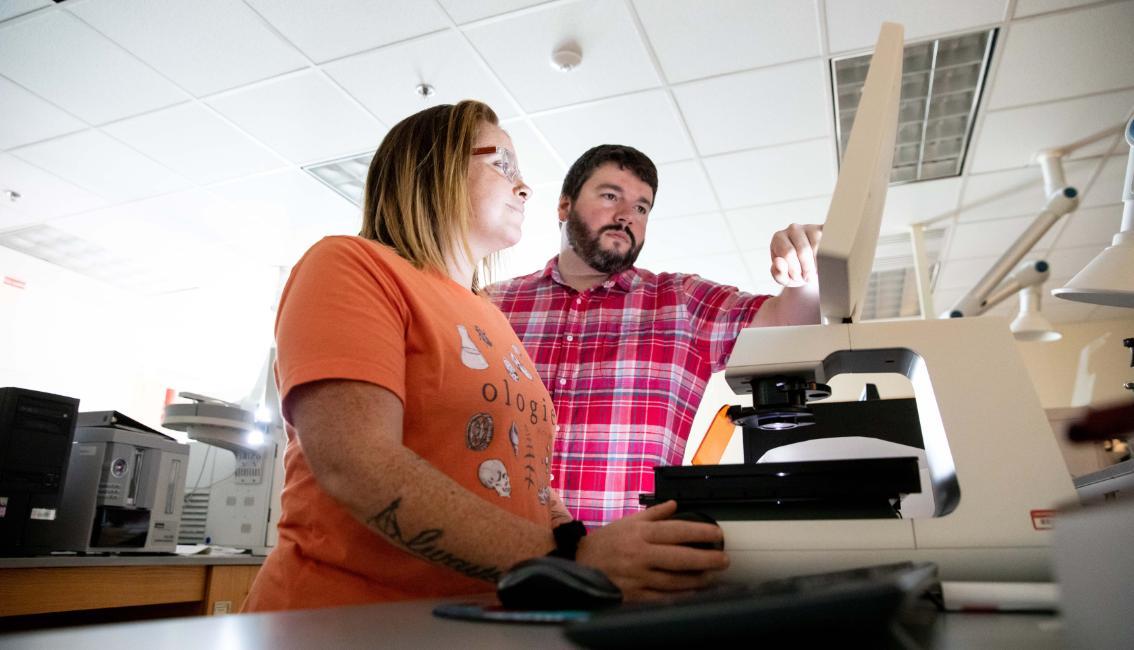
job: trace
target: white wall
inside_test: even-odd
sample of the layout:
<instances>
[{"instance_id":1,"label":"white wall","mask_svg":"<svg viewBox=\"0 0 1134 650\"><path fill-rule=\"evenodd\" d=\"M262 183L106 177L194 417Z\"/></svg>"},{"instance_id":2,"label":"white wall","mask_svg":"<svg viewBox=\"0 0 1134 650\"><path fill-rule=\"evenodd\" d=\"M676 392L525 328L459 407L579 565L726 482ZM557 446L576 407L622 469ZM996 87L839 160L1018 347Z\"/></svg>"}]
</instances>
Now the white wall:
<instances>
[{"instance_id":1,"label":"white wall","mask_svg":"<svg viewBox=\"0 0 1134 650\"><path fill-rule=\"evenodd\" d=\"M1131 366L1131 350L1122 346L1122 339L1134 337L1134 310L1130 310L1132 316L1127 319L1064 324L1057 327L1064 336L1061 340L1049 343L1019 343L1019 348L1025 364L1032 378L1044 409L1087 406L1099 406L1119 400L1134 398L1134 394L1122 388L1122 383L1134 381L1134 370Z\"/></svg>"},{"instance_id":2,"label":"white wall","mask_svg":"<svg viewBox=\"0 0 1134 650\"><path fill-rule=\"evenodd\" d=\"M231 401L242 401L257 381L272 339L272 297L275 278L265 278L262 286L217 286L153 297L142 297L0 246L0 280L7 275L24 283L23 289L0 283L0 386L16 386L79 398L81 411L116 410L155 428L159 425L166 389L196 392Z\"/></svg>"}]
</instances>

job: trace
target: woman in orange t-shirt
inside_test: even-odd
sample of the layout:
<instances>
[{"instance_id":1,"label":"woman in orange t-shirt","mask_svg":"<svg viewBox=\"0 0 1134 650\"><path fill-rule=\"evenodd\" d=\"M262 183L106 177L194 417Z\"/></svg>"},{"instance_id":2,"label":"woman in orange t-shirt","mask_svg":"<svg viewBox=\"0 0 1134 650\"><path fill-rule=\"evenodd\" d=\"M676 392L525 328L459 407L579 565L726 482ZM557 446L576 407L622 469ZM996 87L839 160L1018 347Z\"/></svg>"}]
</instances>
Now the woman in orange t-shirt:
<instances>
[{"instance_id":1,"label":"woman in orange t-shirt","mask_svg":"<svg viewBox=\"0 0 1134 650\"><path fill-rule=\"evenodd\" d=\"M667 519L676 508L671 501L591 532L589 536L562 535L559 546L551 528L572 519L548 485L554 417L548 392L504 316L479 294L480 272L497 252L518 242L530 188L521 179L512 143L488 105L466 101L423 110L392 127L374 156L367 179L362 234L358 237L327 237L313 246L296 265L283 292L276 324L278 359L275 371L288 437L278 545L264 562L245 604L245 611L305 608L485 592L516 561L553 552L603 570L632 599L703 586L728 563L724 552L692 549L679 544L720 540L717 527Z\"/></svg>"}]
</instances>

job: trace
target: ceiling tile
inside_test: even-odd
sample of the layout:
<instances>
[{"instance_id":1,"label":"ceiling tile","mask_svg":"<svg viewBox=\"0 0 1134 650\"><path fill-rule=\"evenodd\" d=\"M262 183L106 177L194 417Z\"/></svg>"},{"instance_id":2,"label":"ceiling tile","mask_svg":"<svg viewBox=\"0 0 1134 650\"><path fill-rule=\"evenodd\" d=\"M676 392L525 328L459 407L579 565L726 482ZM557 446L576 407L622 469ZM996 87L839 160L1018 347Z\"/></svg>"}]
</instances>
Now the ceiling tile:
<instances>
[{"instance_id":1,"label":"ceiling tile","mask_svg":"<svg viewBox=\"0 0 1134 650\"><path fill-rule=\"evenodd\" d=\"M498 15L548 2L548 0L477 0L473 2L466 0L438 0L444 9L457 24L462 24Z\"/></svg>"},{"instance_id":2,"label":"ceiling tile","mask_svg":"<svg viewBox=\"0 0 1134 650\"><path fill-rule=\"evenodd\" d=\"M769 248L772 237L776 232L785 228L794 223L803 224L825 223L831 197L825 196L768 205L743 208L726 212L726 217L735 236L739 250L746 252L754 251L762 254L761 261L765 266L770 267ZM762 273L769 274L769 269L765 268Z\"/></svg>"},{"instance_id":3,"label":"ceiling tile","mask_svg":"<svg viewBox=\"0 0 1134 650\"><path fill-rule=\"evenodd\" d=\"M381 2L366 0L342 0L332 3L301 0L245 0L290 41L317 63L333 59L442 29L448 26L447 16L432 2L421 2L417 0L385 0Z\"/></svg>"},{"instance_id":4,"label":"ceiling tile","mask_svg":"<svg viewBox=\"0 0 1134 650\"><path fill-rule=\"evenodd\" d=\"M601 143L625 144L641 150L657 164L691 158L693 152L683 133L679 119L665 95L664 91L654 90L600 101L532 117L533 125L543 133L568 166L587 150Z\"/></svg>"},{"instance_id":5,"label":"ceiling tile","mask_svg":"<svg viewBox=\"0 0 1134 650\"><path fill-rule=\"evenodd\" d=\"M92 124L99 124L173 104L187 99L185 93L104 37L66 12L51 10L0 25L0 73L68 112Z\"/></svg>"},{"instance_id":6,"label":"ceiling tile","mask_svg":"<svg viewBox=\"0 0 1134 650\"><path fill-rule=\"evenodd\" d=\"M269 29L260 18L244 4L227 0L195 0L191 2L164 0L139 3L128 0L102 0L76 4L70 11L197 97L306 67L307 60Z\"/></svg>"},{"instance_id":7,"label":"ceiling tile","mask_svg":"<svg viewBox=\"0 0 1134 650\"><path fill-rule=\"evenodd\" d=\"M943 317L958 300L964 296L969 288L934 289L932 293L932 312L935 317Z\"/></svg>"},{"instance_id":8,"label":"ceiling tile","mask_svg":"<svg viewBox=\"0 0 1134 650\"><path fill-rule=\"evenodd\" d=\"M1051 271L1049 284L1051 289L1063 286L1066 282L1080 271L1100 253L1108 244L1104 243L1099 245L1076 247L1061 247L1053 250L1044 255L1044 259L1050 263Z\"/></svg>"},{"instance_id":9,"label":"ceiling tile","mask_svg":"<svg viewBox=\"0 0 1134 650\"><path fill-rule=\"evenodd\" d=\"M1012 23L1009 27L993 85L989 107L999 108L1071 97L1082 94L1102 92L1129 87L1132 82L1130 70L1134 68L1134 50L1129 43L1131 30L1134 25L1134 2L1118 2ZM1079 47L1058 46L1067 43L1083 44Z\"/></svg>"},{"instance_id":10,"label":"ceiling tile","mask_svg":"<svg viewBox=\"0 0 1134 650\"><path fill-rule=\"evenodd\" d=\"M910 224L936 218L955 212L960 194L961 178L955 177L890 186L887 191L881 229L882 234L905 232Z\"/></svg>"},{"instance_id":11,"label":"ceiling tile","mask_svg":"<svg viewBox=\"0 0 1134 650\"><path fill-rule=\"evenodd\" d=\"M824 223L830 204L830 196L825 196L768 205L743 208L726 212L726 216L746 266L755 283L753 292L777 295L784 288L772 279L771 272L770 244L774 234L794 223L803 224Z\"/></svg>"},{"instance_id":12,"label":"ceiling tile","mask_svg":"<svg viewBox=\"0 0 1134 650\"><path fill-rule=\"evenodd\" d=\"M251 135L292 161L300 164L325 160L376 149L385 131L378 121L344 95L343 91L315 71L306 71L244 88L208 99L208 103Z\"/></svg>"},{"instance_id":13,"label":"ceiling tile","mask_svg":"<svg viewBox=\"0 0 1134 650\"><path fill-rule=\"evenodd\" d=\"M736 251L735 241L723 215L715 212L706 214L676 217L649 222L646 233L643 251L650 250L650 259L673 259L696 255L705 256Z\"/></svg>"},{"instance_id":14,"label":"ceiling tile","mask_svg":"<svg viewBox=\"0 0 1134 650\"><path fill-rule=\"evenodd\" d=\"M1105 247L1111 244L1114 236L1120 230L1123 211L1123 203L1114 204L1080 209L1064 218L1053 230L1058 234L1054 245L1059 248L1071 248L1089 246Z\"/></svg>"},{"instance_id":15,"label":"ceiling tile","mask_svg":"<svg viewBox=\"0 0 1134 650\"><path fill-rule=\"evenodd\" d=\"M713 194L712 188L699 162L691 160L658 165L658 192L655 198L655 204L650 213L651 222L676 216L698 214L717 210L718 206Z\"/></svg>"},{"instance_id":16,"label":"ceiling tile","mask_svg":"<svg viewBox=\"0 0 1134 650\"><path fill-rule=\"evenodd\" d=\"M1111 203L1124 198L1124 181L1128 163L1129 149L1124 141L1119 146L1120 154L1101 159L1079 162L1068 165L1069 181L1081 188L1080 207L1089 207ZM1090 187L1085 186L1089 182L1088 173L1093 174L1101 164L1098 175Z\"/></svg>"},{"instance_id":17,"label":"ceiling tile","mask_svg":"<svg viewBox=\"0 0 1134 650\"><path fill-rule=\"evenodd\" d=\"M672 83L819 56L821 48L815 4L796 0L765 0L759 3L748 0L728 0L712 2L692 3L685 0L635 0L636 9L668 81ZM712 25L712 29L695 29L693 25Z\"/></svg>"},{"instance_id":18,"label":"ceiling tile","mask_svg":"<svg viewBox=\"0 0 1134 650\"><path fill-rule=\"evenodd\" d=\"M204 184L281 167L287 163L246 136L205 107L194 102L104 126L104 131L196 183Z\"/></svg>"},{"instance_id":19,"label":"ceiling tile","mask_svg":"<svg viewBox=\"0 0 1134 650\"><path fill-rule=\"evenodd\" d=\"M0 230L14 226L39 221L101 207L107 203L104 199L9 155L0 154L0 190L13 190L21 193L21 198L16 202L3 201L0 205Z\"/></svg>"},{"instance_id":20,"label":"ceiling tile","mask_svg":"<svg viewBox=\"0 0 1134 650\"><path fill-rule=\"evenodd\" d=\"M0 21L6 20L32 11L53 5L52 0L7 0L0 5Z\"/></svg>"},{"instance_id":21,"label":"ceiling tile","mask_svg":"<svg viewBox=\"0 0 1134 650\"><path fill-rule=\"evenodd\" d=\"M1015 8L1014 15L1017 18L1040 14L1067 8L1076 7L1096 2L1099 0L1017 0Z\"/></svg>"},{"instance_id":22,"label":"ceiling tile","mask_svg":"<svg viewBox=\"0 0 1134 650\"><path fill-rule=\"evenodd\" d=\"M675 258L661 258L649 253L650 248L648 244L636 265L657 274L670 273L696 274L707 280L720 284L736 287L746 292L755 292L756 283L754 283L742 256L734 251L707 255L698 251L694 254Z\"/></svg>"},{"instance_id":23,"label":"ceiling tile","mask_svg":"<svg viewBox=\"0 0 1134 650\"><path fill-rule=\"evenodd\" d=\"M829 102L824 92L826 82L825 67L822 61L816 59L688 83L675 87L673 91L700 153L706 155L821 137L831 133L832 116Z\"/></svg>"},{"instance_id":24,"label":"ceiling tile","mask_svg":"<svg viewBox=\"0 0 1134 650\"><path fill-rule=\"evenodd\" d=\"M1034 221L1034 217L1025 216L1012 218L960 223L955 226L947 254L948 261L969 259L993 255L998 256L1005 252ZM1032 249L1038 253L1048 249L1054 241L1055 233L1049 230Z\"/></svg>"},{"instance_id":25,"label":"ceiling tile","mask_svg":"<svg viewBox=\"0 0 1134 650\"><path fill-rule=\"evenodd\" d=\"M133 257L142 257L154 251L167 252L186 246L197 246L225 241L231 231L231 224L227 218L230 212L222 199L201 190L188 190L57 219L50 222L51 226L95 243L112 252Z\"/></svg>"},{"instance_id":26,"label":"ceiling tile","mask_svg":"<svg viewBox=\"0 0 1134 650\"><path fill-rule=\"evenodd\" d=\"M552 207L554 207L566 169L564 165L538 135L531 125L520 120L502 122L501 126L511 137L518 157L524 180L534 188L550 184L555 195L552 201ZM542 189L535 190L537 197L542 195Z\"/></svg>"},{"instance_id":27,"label":"ceiling tile","mask_svg":"<svg viewBox=\"0 0 1134 650\"><path fill-rule=\"evenodd\" d=\"M240 179L210 186L209 191L227 200L234 218L239 220L238 232L232 239L233 245L250 258L277 265L293 265L309 246L324 236L339 234L357 234L361 224L361 213L359 208L300 170L289 169Z\"/></svg>"},{"instance_id":28,"label":"ceiling tile","mask_svg":"<svg viewBox=\"0 0 1134 650\"><path fill-rule=\"evenodd\" d=\"M5 116L0 122L0 151L84 129L86 125L81 121L4 78L0 76L0 115Z\"/></svg>"},{"instance_id":29,"label":"ceiling tile","mask_svg":"<svg viewBox=\"0 0 1134 650\"><path fill-rule=\"evenodd\" d=\"M18 157L115 203L129 201L182 189L188 186L188 181L134 150L98 131L88 130L82 132L19 148L9 152Z\"/></svg>"},{"instance_id":30,"label":"ceiling tile","mask_svg":"<svg viewBox=\"0 0 1134 650\"><path fill-rule=\"evenodd\" d=\"M1112 126L1116 137L1121 136L1123 119L1134 106L1134 91L1122 91L1012 109L993 111L985 114L979 137L974 143L968 169L975 173L1035 165L1035 153L1065 146ZM1107 139L1081 148L1066 156L1067 161L1103 153L1113 144L1114 138Z\"/></svg>"},{"instance_id":31,"label":"ceiling tile","mask_svg":"<svg viewBox=\"0 0 1134 650\"><path fill-rule=\"evenodd\" d=\"M517 111L511 100L479 61L475 52L456 32L447 31L350 57L323 66L326 72L386 124L391 125L422 109L439 104L452 104L464 99L477 99L490 105L501 119L515 116ZM416 92L417 85L428 82L434 89L434 94L426 99Z\"/></svg>"},{"instance_id":32,"label":"ceiling tile","mask_svg":"<svg viewBox=\"0 0 1134 650\"><path fill-rule=\"evenodd\" d=\"M885 21L896 22L905 26L905 42L921 41L928 37L975 29L998 23L1004 18L1007 0L955 0L945 3L934 0L840 0L825 3L830 51L834 53L872 47L877 39L880 24Z\"/></svg>"},{"instance_id":33,"label":"ceiling tile","mask_svg":"<svg viewBox=\"0 0 1134 650\"><path fill-rule=\"evenodd\" d=\"M716 188L723 208L727 209L771 203L828 194L833 190L835 179L835 166L834 153L830 140L824 139L709 157L704 160L711 181Z\"/></svg>"},{"instance_id":34,"label":"ceiling tile","mask_svg":"<svg viewBox=\"0 0 1134 650\"><path fill-rule=\"evenodd\" d=\"M936 289L948 290L955 289L960 290L958 295L953 298L948 304L935 304L935 308L940 312L949 307L967 291L975 286L997 260L999 256L983 256L966 259L950 259L942 261L935 285Z\"/></svg>"},{"instance_id":35,"label":"ceiling tile","mask_svg":"<svg viewBox=\"0 0 1134 650\"><path fill-rule=\"evenodd\" d=\"M972 174L967 177L963 187L959 212L959 221L973 221L1039 214L1046 202L1042 173L1037 165L1026 168L982 174ZM1072 186L1083 188L1099 162L1099 160L1070 161L1064 165L1066 180ZM1097 190L1093 189L1082 196L1082 204L1088 204Z\"/></svg>"},{"instance_id":36,"label":"ceiling tile","mask_svg":"<svg viewBox=\"0 0 1134 650\"><path fill-rule=\"evenodd\" d=\"M625 4L585 0L580 2L568 3L470 27L466 31L469 38L520 104L528 111L539 111L574 103L659 86L659 79ZM550 57L554 49L571 40L582 50L582 63L565 73L551 67Z\"/></svg>"}]
</instances>

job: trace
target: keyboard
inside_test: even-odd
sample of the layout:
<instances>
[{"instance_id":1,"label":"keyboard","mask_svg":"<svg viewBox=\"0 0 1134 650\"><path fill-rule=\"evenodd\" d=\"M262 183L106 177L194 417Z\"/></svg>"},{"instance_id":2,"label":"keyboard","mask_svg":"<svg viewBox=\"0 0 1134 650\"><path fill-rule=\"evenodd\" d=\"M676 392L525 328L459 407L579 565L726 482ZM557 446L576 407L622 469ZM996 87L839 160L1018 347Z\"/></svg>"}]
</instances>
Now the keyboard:
<instances>
[{"instance_id":1,"label":"keyboard","mask_svg":"<svg viewBox=\"0 0 1134 650\"><path fill-rule=\"evenodd\" d=\"M746 585L724 584L662 603L628 603L612 609L597 611L588 619L567 625L565 635L576 643L590 648L663 647L702 647L711 643L827 642L856 645L872 640L883 646L891 625L903 611L912 608L918 601L940 605L940 585L935 564L925 562L907 562L789 578Z\"/></svg>"}]
</instances>

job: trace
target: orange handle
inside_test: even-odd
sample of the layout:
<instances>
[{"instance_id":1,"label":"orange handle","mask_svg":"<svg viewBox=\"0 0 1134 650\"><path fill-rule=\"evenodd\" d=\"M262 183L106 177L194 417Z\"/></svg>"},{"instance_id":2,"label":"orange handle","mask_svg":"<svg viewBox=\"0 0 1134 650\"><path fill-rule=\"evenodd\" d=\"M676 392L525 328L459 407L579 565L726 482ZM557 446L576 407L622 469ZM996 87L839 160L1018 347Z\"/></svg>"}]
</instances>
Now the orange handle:
<instances>
[{"instance_id":1,"label":"orange handle","mask_svg":"<svg viewBox=\"0 0 1134 650\"><path fill-rule=\"evenodd\" d=\"M691 465L705 465L718 464L730 440L735 432L736 425L732 422L728 415L730 405L726 404L720 408L714 417L705 436L695 453L691 461Z\"/></svg>"}]
</instances>

